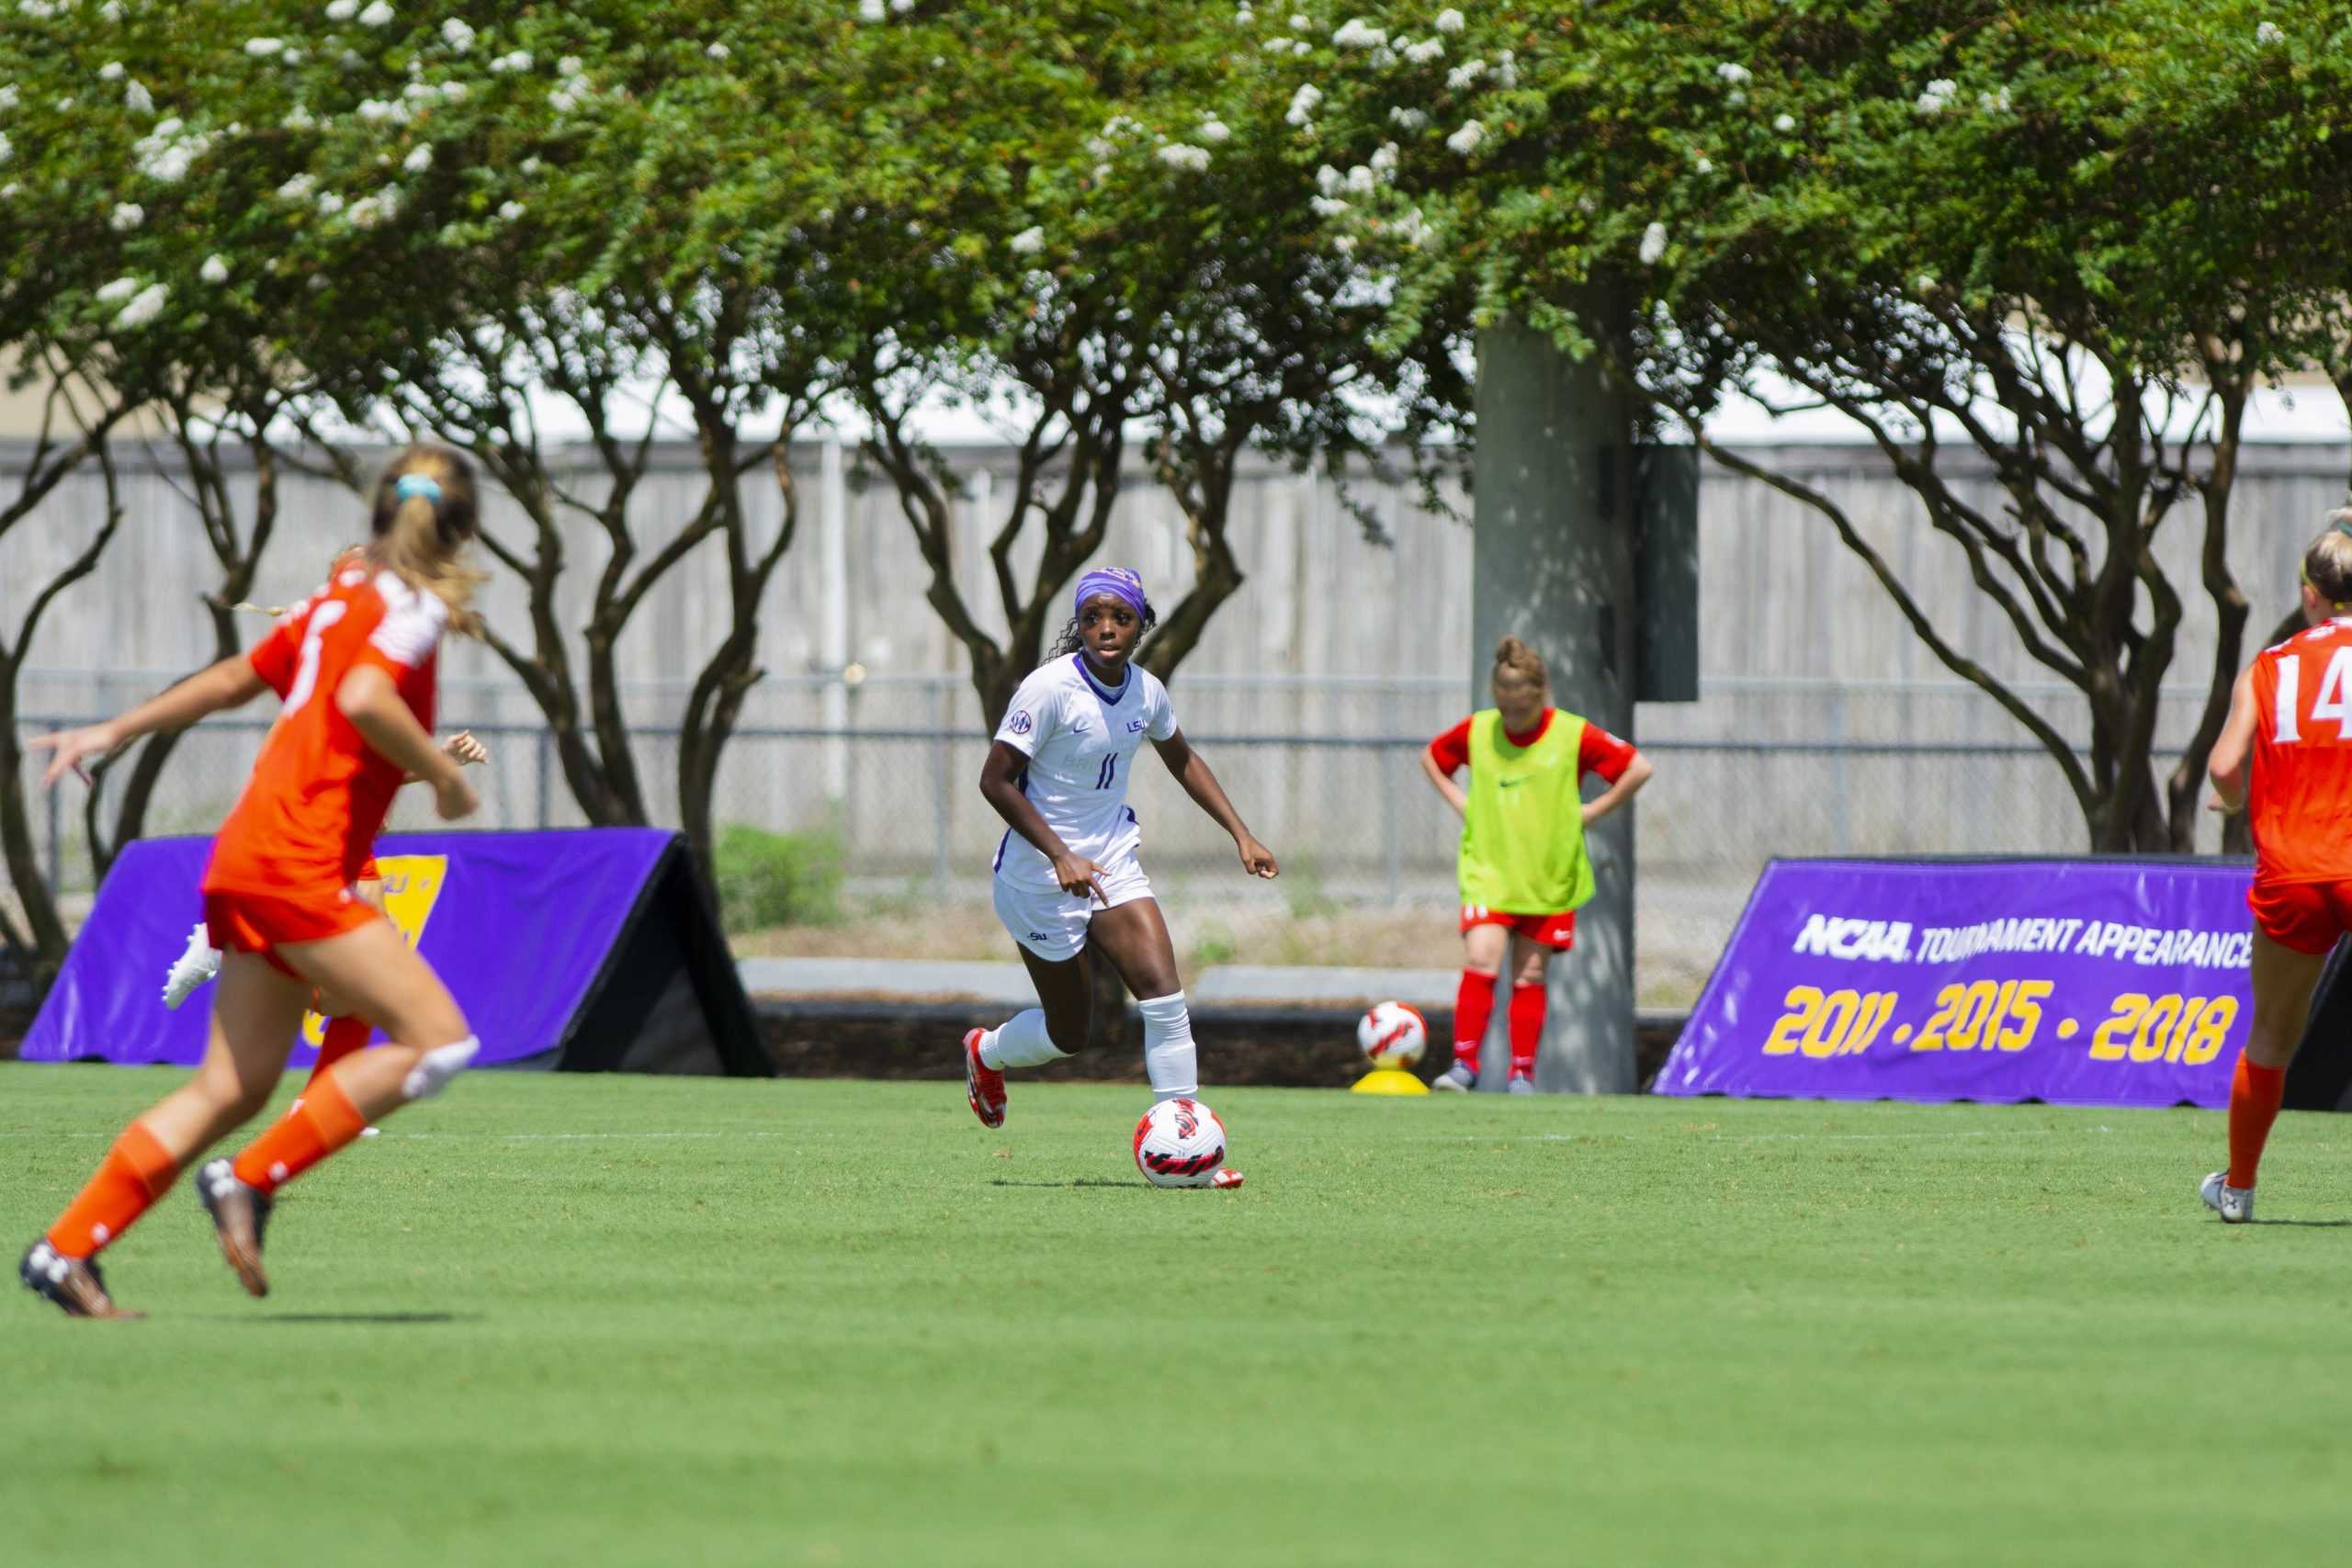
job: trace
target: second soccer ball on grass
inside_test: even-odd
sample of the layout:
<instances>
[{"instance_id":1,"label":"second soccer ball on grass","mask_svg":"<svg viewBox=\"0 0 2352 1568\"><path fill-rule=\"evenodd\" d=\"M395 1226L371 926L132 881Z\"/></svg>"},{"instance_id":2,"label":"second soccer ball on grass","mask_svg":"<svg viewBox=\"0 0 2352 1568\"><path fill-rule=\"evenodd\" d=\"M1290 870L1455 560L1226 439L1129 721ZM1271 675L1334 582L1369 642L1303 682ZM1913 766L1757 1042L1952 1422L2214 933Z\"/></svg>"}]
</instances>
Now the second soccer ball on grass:
<instances>
[{"instance_id":1,"label":"second soccer ball on grass","mask_svg":"<svg viewBox=\"0 0 2352 1568\"><path fill-rule=\"evenodd\" d=\"M1385 1069L1408 1069L1421 1061L1427 1043L1426 1021L1417 1010L1401 1002L1385 1001L1371 1008L1358 1023L1358 1040L1363 1055L1373 1067Z\"/></svg>"}]
</instances>

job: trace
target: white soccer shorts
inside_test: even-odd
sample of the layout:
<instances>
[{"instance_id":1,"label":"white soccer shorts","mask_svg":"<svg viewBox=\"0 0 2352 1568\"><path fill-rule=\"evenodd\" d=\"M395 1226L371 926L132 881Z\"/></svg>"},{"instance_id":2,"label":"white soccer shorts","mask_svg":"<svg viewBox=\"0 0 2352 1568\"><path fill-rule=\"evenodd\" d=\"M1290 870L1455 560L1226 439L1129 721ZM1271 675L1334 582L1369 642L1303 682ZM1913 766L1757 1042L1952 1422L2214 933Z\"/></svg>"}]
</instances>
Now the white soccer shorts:
<instances>
[{"instance_id":1,"label":"white soccer shorts","mask_svg":"<svg viewBox=\"0 0 2352 1568\"><path fill-rule=\"evenodd\" d=\"M996 913L1016 942L1046 962L1065 962L1078 955L1085 944L1091 914L1104 908L1089 894L1074 897L1049 881L1032 881L998 873L993 881L993 903ZM1100 881L1110 908L1153 897L1153 889L1137 859L1130 852L1106 866Z\"/></svg>"}]
</instances>

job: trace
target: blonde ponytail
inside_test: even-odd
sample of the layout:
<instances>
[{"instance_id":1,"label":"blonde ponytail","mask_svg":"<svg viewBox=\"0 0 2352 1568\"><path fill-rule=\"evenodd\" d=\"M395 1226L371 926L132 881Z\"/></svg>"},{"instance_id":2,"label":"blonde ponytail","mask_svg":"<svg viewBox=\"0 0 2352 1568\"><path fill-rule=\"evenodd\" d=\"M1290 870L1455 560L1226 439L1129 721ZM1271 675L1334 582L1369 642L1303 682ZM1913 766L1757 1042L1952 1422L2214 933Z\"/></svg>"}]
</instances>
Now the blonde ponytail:
<instances>
[{"instance_id":1,"label":"blonde ponytail","mask_svg":"<svg viewBox=\"0 0 2352 1568\"><path fill-rule=\"evenodd\" d=\"M379 479L372 502L372 538L367 548L367 558L377 568L393 572L415 590L435 595L448 607L450 629L470 634L480 624L471 608L474 594L486 577L465 562L465 548L478 528L476 491L470 465L457 452L438 446L420 445L409 447L394 458Z\"/></svg>"}]
</instances>

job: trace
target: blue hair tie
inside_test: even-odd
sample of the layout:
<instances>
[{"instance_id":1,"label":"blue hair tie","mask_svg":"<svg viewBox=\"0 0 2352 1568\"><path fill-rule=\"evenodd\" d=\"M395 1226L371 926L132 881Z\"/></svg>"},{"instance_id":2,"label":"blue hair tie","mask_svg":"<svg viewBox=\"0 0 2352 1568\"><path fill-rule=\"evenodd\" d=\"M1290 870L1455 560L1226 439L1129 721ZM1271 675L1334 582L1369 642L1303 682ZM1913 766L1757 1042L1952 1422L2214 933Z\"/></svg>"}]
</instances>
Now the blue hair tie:
<instances>
[{"instance_id":1,"label":"blue hair tie","mask_svg":"<svg viewBox=\"0 0 2352 1568\"><path fill-rule=\"evenodd\" d=\"M407 474L399 478L395 485L395 497L401 501L422 498L437 506L443 497L442 488L434 479L421 474Z\"/></svg>"}]
</instances>

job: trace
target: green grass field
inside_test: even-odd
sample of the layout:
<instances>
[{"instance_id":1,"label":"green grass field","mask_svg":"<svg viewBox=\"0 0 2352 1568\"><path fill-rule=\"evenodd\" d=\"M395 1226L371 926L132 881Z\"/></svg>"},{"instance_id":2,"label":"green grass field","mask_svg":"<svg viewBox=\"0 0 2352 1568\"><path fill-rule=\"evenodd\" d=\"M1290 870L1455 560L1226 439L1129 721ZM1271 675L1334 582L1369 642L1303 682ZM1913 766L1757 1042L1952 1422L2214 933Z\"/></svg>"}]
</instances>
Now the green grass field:
<instances>
[{"instance_id":1,"label":"green grass field","mask_svg":"<svg viewBox=\"0 0 2352 1568\"><path fill-rule=\"evenodd\" d=\"M275 1294L259 1303L238 1292L185 1183L107 1258L114 1291L151 1322L78 1324L11 1290L0 1353L14 1435L0 1477L8 1562L311 1568L345 1563L1282 1563L2335 1562L2352 1547L2343 1458L2352 1363L2352 1118L2285 1117L2265 1177L2263 1224L2224 1231L2193 1198L2223 1137L2218 1113L1492 1098L1374 1100L1319 1091L1231 1091L1216 1098L1250 1184L1236 1193L1147 1190L1125 1156L1136 1089L1016 1085L1008 1130L979 1131L953 1084L749 1083L481 1074L288 1191L270 1235ZM10 1247L32 1237L166 1074L0 1067L0 1210Z\"/></svg>"}]
</instances>

